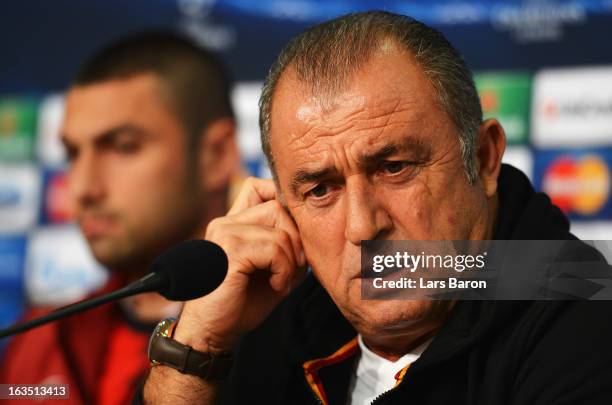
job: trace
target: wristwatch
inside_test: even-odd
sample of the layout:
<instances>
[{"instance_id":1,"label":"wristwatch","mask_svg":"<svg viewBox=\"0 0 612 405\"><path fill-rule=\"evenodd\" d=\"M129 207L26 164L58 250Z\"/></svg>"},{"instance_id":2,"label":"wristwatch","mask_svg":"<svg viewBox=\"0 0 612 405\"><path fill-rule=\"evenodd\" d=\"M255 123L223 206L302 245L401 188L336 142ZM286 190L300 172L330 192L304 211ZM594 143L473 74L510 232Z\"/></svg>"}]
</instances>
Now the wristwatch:
<instances>
[{"instance_id":1,"label":"wristwatch","mask_svg":"<svg viewBox=\"0 0 612 405\"><path fill-rule=\"evenodd\" d=\"M148 356L152 366L160 365L161 364L175 369L182 373L197 376L205 380L220 380L226 378L232 366L232 358L230 354L215 355L198 351L187 345L182 344L173 339L173 333L177 323L177 318L167 318L159 322L150 338L148 350Z\"/></svg>"}]
</instances>

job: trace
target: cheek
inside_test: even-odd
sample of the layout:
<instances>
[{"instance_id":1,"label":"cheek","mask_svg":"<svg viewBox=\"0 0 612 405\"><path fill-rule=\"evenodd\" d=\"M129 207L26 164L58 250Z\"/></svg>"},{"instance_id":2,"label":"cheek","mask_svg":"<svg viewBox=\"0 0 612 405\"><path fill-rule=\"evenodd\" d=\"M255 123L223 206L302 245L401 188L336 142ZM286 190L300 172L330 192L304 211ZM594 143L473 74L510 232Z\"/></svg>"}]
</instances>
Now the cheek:
<instances>
[{"instance_id":1,"label":"cheek","mask_svg":"<svg viewBox=\"0 0 612 405\"><path fill-rule=\"evenodd\" d=\"M116 167L125 166L124 172L128 177L132 177L133 183L143 182L141 188L149 187L156 182L160 184L167 183L166 179L175 179L179 174L184 172L186 165L186 157L174 152L170 146L165 151L162 145L157 145L132 157L126 157L121 165L116 165Z\"/></svg>"},{"instance_id":2,"label":"cheek","mask_svg":"<svg viewBox=\"0 0 612 405\"><path fill-rule=\"evenodd\" d=\"M422 173L414 182L404 189L388 189L383 201L388 201L387 206L397 229L393 239L404 239L427 240L465 239L467 231L475 220L475 214L482 204L478 199L478 194L472 185L467 184L461 167L455 170L432 170Z\"/></svg>"},{"instance_id":3,"label":"cheek","mask_svg":"<svg viewBox=\"0 0 612 405\"><path fill-rule=\"evenodd\" d=\"M386 208L394 224L394 232L392 239L400 240L404 239L409 240L433 239L436 229L434 222L439 213L438 202L433 196L430 190L425 183L417 183L403 190L389 190L383 197L382 201L386 201Z\"/></svg>"},{"instance_id":4,"label":"cheek","mask_svg":"<svg viewBox=\"0 0 612 405\"><path fill-rule=\"evenodd\" d=\"M332 210L322 215L314 215L305 208L303 207L293 214L297 224L304 249L308 262L319 279L322 283L327 284L325 280L334 280L341 272L343 264L342 260L345 247L344 230L344 220Z\"/></svg>"},{"instance_id":5,"label":"cheek","mask_svg":"<svg viewBox=\"0 0 612 405\"><path fill-rule=\"evenodd\" d=\"M116 173L110 181L113 189L113 202L116 208L122 210L129 222L159 222L165 217L172 217L172 211L186 208L180 207L174 202L184 199L185 191L186 178L183 160L172 160L163 155L156 156L142 156L129 162L125 159L124 165L115 165L122 167L121 174Z\"/></svg>"},{"instance_id":6,"label":"cheek","mask_svg":"<svg viewBox=\"0 0 612 405\"><path fill-rule=\"evenodd\" d=\"M195 208L194 201L198 198L189 195L184 186L180 191L177 186L183 179L176 178L173 182L171 178L158 179L151 180L149 187L145 187L142 183L132 189L129 195L126 194L120 203L124 204L119 208L121 219L125 233L135 240L139 240L147 244L151 243L156 244L161 241L170 240L179 237L186 237L188 232L199 222L198 213Z\"/></svg>"},{"instance_id":7,"label":"cheek","mask_svg":"<svg viewBox=\"0 0 612 405\"><path fill-rule=\"evenodd\" d=\"M152 190L159 189L162 191L171 189L171 186L176 184L178 179L183 177L186 169L186 156L180 153L176 145L170 144L168 145L160 142L144 147L138 154L123 156L116 156L112 163L116 178L124 183L124 187L130 187L134 190L133 194L147 190Z\"/></svg>"},{"instance_id":8,"label":"cheek","mask_svg":"<svg viewBox=\"0 0 612 405\"><path fill-rule=\"evenodd\" d=\"M400 203L395 211L394 217L401 227L405 239L435 240L466 239L469 230L475 221L475 214L481 205L475 192L468 185L457 182L449 182L439 187L431 186L424 182L415 187L404 197L404 201L411 202L402 206Z\"/></svg>"}]
</instances>

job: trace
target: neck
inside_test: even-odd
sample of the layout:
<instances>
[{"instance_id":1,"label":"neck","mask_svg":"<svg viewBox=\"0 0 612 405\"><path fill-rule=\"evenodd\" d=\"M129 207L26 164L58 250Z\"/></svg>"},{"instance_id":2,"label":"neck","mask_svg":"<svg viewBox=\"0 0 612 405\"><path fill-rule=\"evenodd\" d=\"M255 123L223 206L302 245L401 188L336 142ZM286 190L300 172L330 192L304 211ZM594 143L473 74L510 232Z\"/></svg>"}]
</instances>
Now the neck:
<instances>
[{"instance_id":1,"label":"neck","mask_svg":"<svg viewBox=\"0 0 612 405\"><path fill-rule=\"evenodd\" d=\"M207 225L214 219L225 215L228 209L228 199L229 189L225 188L214 193L208 193L206 200L206 209L204 215L203 215L199 224L192 234L192 238L197 238L201 239L204 237Z\"/></svg>"},{"instance_id":2,"label":"neck","mask_svg":"<svg viewBox=\"0 0 612 405\"><path fill-rule=\"evenodd\" d=\"M144 323L151 323L170 316L177 316L183 303L167 300L157 293L144 293L136 296L127 298L123 302L124 308L131 312L132 316L137 320ZM224 214L227 206L227 199L225 190L220 195L208 196L205 213L190 232L187 232L183 240L196 239L203 239L207 224L213 219ZM148 265L133 266L126 278L126 284L133 282L142 277L148 272ZM176 243L182 242L177 240Z\"/></svg>"},{"instance_id":3,"label":"neck","mask_svg":"<svg viewBox=\"0 0 612 405\"><path fill-rule=\"evenodd\" d=\"M409 343L405 345L402 350L388 350L392 346L382 345L382 346L368 340L362 336L363 343L365 344L370 351L383 358L389 361L394 362L398 360L406 354L413 351L420 346L432 338L435 334L436 330L432 330L431 332L423 334L415 339L411 339Z\"/></svg>"},{"instance_id":4,"label":"neck","mask_svg":"<svg viewBox=\"0 0 612 405\"><path fill-rule=\"evenodd\" d=\"M387 333L380 333L373 334L361 333L364 342L369 349L374 353L392 362L396 361L407 353L413 350L434 336L446 319L449 313L456 301L432 301L432 307L427 318L415 322L406 328L391 331Z\"/></svg>"}]
</instances>

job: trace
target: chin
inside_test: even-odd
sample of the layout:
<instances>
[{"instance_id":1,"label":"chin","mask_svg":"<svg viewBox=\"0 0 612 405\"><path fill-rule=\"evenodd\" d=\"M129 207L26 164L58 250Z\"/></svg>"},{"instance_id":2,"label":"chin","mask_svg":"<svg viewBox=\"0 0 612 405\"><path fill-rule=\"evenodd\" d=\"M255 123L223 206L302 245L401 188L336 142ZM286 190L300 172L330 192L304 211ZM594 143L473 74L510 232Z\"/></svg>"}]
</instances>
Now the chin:
<instances>
[{"instance_id":1,"label":"chin","mask_svg":"<svg viewBox=\"0 0 612 405\"><path fill-rule=\"evenodd\" d=\"M110 241L101 239L90 243L90 245L93 255L97 261L110 270L116 271L125 267L129 260L127 260L126 255L118 246Z\"/></svg>"},{"instance_id":2,"label":"chin","mask_svg":"<svg viewBox=\"0 0 612 405\"><path fill-rule=\"evenodd\" d=\"M432 301L402 300L362 300L359 296L356 303L354 300L350 310L344 311L345 315L355 328L361 332L369 334L404 329L418 322L426 319L434 314L436 305Z\"/></svg>"}]
</instances>

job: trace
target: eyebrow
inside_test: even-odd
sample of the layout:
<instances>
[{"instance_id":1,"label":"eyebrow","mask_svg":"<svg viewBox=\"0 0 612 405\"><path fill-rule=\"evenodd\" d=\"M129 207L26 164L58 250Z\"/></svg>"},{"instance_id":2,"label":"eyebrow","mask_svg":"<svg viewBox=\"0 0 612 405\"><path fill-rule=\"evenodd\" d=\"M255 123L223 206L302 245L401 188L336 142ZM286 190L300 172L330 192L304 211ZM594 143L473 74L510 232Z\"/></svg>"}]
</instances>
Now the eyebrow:
<instances>
[{"instance_id":1,"label":"eyebrow","mask_svg":"<svg viewBox=\"0 0 612 405\"><path fill-rule=\"evenodd\" d=\"M147 132L143 129L135 125L131 124L123 124L106 130L100 133L93 136L93 143L97 145L110 143L118 136L123 133L133 134L139 137L147 136ZM69 148L74 146L69 138L65 132L60 135L60 139L65 148Z\"/></svg>"},{"instance_id":2,"label":"eyebrow","mask_svg":"<svg viewBox=\"0 0 612 405\"><path fill-rule=\"evenodd\" d=\"M300 186L307 183L315 183L320 181L321 179L328 178L335 169L330 167L317 170L313 171L309 171L305 169L299 169L295 174L292 179L291 184L291 189L293 193L297 195Z\"/></svg>"},{"instance_id":3,"label":"eyebrow","mask_svg":"<svg viewBox=\"0 0 612 405\"><path fill-rule=\"evenodd\" d=\"M371 153L361 154L357 157L358 165L369 168L376 164L382 160L399 153L411 150L416 151L415 160L420 161L426 160L429 156L430 149L423 143L421 139L416 139L413 137L406 137L398 142L392 142ZM298 169L293 176L290 185L292 191L295 195L299 194L299 189L303 184L312 183L316 183L335 174L337 171L333 166L315 170L302 169Z\"/></svg>"},{"instance_id":4,"label":"eyebrow","mask_svg":"<svg viewBox=\"0 0 612 405\"><path fill-rule=\"evenodd\" d=\"M369 166L372 164L396 154L409 151L415 151L415 160L423 160L427 158L430 150L428 146L424 144L420 138L410 137L406 137L401 140L402 141L390 143L371 153L360 154L358 157L358 162L364 166Z\"/></svg>"},{"instance_id":5,"label":"eyebrow","mask_svg":"<svg viewBox=\"0 0 612 405\"><path fill-rule=\"evenodd\" d=\"M368 167L373 163L389 157L405 149L396 144L389 144L374 152L369 154L358 154L358 161L360 165Z\"/></svg>"}]
</instances>

